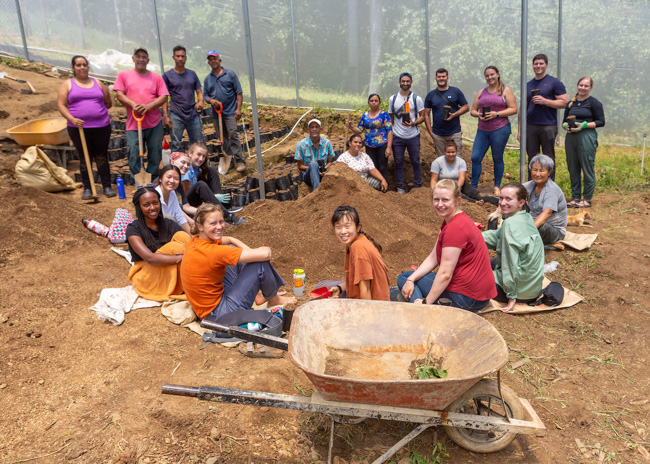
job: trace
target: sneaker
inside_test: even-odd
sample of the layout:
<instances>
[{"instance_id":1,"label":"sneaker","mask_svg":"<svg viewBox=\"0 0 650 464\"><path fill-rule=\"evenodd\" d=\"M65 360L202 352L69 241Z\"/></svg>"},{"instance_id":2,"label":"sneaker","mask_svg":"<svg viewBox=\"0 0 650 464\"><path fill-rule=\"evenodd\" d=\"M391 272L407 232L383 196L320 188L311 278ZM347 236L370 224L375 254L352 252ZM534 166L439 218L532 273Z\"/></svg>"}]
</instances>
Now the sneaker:
<instances>
[{"instance_id":1,"label":"sneaker","mask_svg":"<svg viewBox=\"0 0 650 464\"><path fill-rule=\"evenodd\" d=\"M236 171L239 173L244 173L246 170L246 164L242 162L243 163L237 163L236 167Z\"/></svg>"},{"instance_id":2,"label":"sneaker","mask_svg":"<svg viewBox=\"0 0 650 464\"><path fill-rule=\"evenodd\" d=\"M104 195L108 198L114 197L117 195L115 191L110 187L104 187L103 191Z\"/></svg>"},{"instance_id":3,"label":"sneaker","mask_svg":"<svg viewBox=\"0 0 650 464\"><path fill-rule=\"evenodd\" d=\"M241 225L247 223L246 219L242 217L238 217L233 214L232 214L226 219L226 223L235 226Z\"/></svg>"},{"instance_id":4,"label":"sneaker","mask_svg":"<svg viewBox=\"0 0 650 464\"><path fill-rule=\"evenodd\" d=\"M242 207L233 207L227 210L231 213L236 213L242 210L244 208Z\"/></svg>"},{"instance_id":5,"label":"sneaker","mask_svg":"<svg viewBox=\"0 0 650 464\"><path fill-rule=\"evenodd\" d=\"M85 189L82 194L81 199L82 200L86 200L91 198L92 196L92 190L90 189Z\"/></svg>"},{"instance_id":6,"label":"sneaker","mask_svg":"<svg viewBox=\"0 0 650 464\"><path fill-rule=\"evenodd\" d=\"M405 190L401 188L397 188L397 193L400 194L406 194L406 191Z\"/></svg>"}]
</instances>

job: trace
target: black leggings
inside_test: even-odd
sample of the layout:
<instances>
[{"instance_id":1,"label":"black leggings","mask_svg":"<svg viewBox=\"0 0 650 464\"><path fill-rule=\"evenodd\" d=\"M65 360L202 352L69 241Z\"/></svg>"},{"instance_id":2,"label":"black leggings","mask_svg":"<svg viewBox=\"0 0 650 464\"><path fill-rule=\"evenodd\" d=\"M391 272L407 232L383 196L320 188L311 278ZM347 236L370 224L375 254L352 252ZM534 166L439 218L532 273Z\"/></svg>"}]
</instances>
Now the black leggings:
<instances>
[{"instance_id":1,"label":"black leggings","mask_svg":"<svg viewBox=\"0 0 650 464\"><path fill-rule=\"evenodd\" d=\"M370 147L366 145L366 152L372 160L375 166L379 171L386 181L388 183L388 172L387 168L388 164L385 154L387 146L387 143L379 147Z\"/></svg>"},{"instance_id":2,"label":"black leggings","mask_svg":"<svg viewBox=\"0 0 650 464\"><path fill-rule=\"evenodd\" d=\"M208 203L220 205L226 219L229 218L231 213L222 205L216 197L215 194L221 193L221 186L219 176L217 172L213 167L209 167L207 174L207 181L200 180L188 190L186 194L189 204L194 207L197 207L204 203Z\"/></svg>"},{"instance_id":3,"label":"black leggings","mask_svg":"<svg viewBox=\"0 0 650 464\"><path fill-rule=\"evenodd\" d=\"M475 202L479 200L484 200L484 201L498 206L499 202L499 199L493 196L481 196L479 191L473 188L469 183L465 182L461 189L461 194L465 196L468 201Z\"/></svg>"},{"instance_id":4,"label":"black leggings","mask_svg":"<svg viewBox=\"0 0 650 464\"><path fill-rule=\"evenodd\" d=\"M111 132L110 124L106 126L98 128L84 128L84 133L86 141L89 157L91 164L94 159L103 187L111 187L111 177L108 156L108 148ZM83 150L78 127L68 127L68 133L79 155L80 162L79 166L82 183L85 190L89 190L91 187Z\"/></svg>"}]
</instances>

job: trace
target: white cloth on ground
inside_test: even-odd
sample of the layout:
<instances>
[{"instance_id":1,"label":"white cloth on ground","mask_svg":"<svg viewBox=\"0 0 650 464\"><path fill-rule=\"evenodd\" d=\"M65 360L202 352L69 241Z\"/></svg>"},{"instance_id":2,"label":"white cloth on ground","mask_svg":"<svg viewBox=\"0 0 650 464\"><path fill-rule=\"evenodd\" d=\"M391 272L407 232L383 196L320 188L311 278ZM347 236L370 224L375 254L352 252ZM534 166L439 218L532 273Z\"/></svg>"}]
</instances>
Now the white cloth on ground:
<instances>
[{"instance_id":1,"label":"white cloth on ground","mask_svg":"<svg viewBox=\"0 0 650 464\"><path fill-rule=\"evenodd\" d=\"M90 309L97 312L98 319L110 322L116 325L120 325L124 322L125 314L134 309L146 308L160 306L161 303L145 299L138 296L133 286L128 286L123 288L107 288L102 290L98 301Z\"/></svg>"}]
</instances>

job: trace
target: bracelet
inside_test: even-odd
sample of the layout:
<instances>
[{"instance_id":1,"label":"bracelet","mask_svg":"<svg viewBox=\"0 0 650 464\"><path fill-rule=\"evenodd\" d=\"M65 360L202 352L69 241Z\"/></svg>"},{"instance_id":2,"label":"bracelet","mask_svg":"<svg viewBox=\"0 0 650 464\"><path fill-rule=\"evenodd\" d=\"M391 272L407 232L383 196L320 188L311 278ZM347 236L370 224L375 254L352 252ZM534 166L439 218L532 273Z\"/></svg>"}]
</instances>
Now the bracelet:
<instances>
[{"instance_id":1,"label":"bracelet","mask_svg":"<svg viewBox=\"0 0 650 464\"><path fill-rule=\"evenodd\" d=\"M337 284L336 287L338 288L339 292L340 295L342 292L342 288L341 286Z\"/></svg>"}]
</instances>

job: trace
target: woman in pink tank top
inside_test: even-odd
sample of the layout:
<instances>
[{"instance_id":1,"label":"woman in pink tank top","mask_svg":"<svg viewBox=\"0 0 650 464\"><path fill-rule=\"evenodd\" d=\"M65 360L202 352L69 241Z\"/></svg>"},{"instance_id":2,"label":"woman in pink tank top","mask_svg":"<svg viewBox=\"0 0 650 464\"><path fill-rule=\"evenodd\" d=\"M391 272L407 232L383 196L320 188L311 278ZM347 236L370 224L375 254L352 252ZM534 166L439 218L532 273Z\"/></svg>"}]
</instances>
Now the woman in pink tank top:
<instances>
[{"instance_id":1,"label":"woman in pink tank top","mask_svg":"<svg viewBox=\"0 0 650 464\"><path fill-rule=\"evenodd\" d=\"M81 139L79 133L79 128L83 128L90 160L94 159L103 185L103 192L108 198L117 195L111 187L111 176L108 155L108 147L111 133L110 118L107 111L113 105L106 86L99 81L89 77L88 73L89 69L88 62L83 56L74 56L72 62L73 78L62 83L58 91L57 107L60 112L68 121L68 133L79 155L81 180L83 185L82 201L92 196L89 176L92 166L86 166Z\"/></svg>"},{"instance_id":2,"label":"woman in pink tank top","mask_svg":"<svg viewBox=\"0 0 650 464\"><path fill-rule=\"evenodd\" d=\"M483 72L488 86L476 94L470 113L474 117L479 119L478 128L474 143L471 157L472 165L472 172L471 187L477 188L482 169L482 162L487 150L491 148L494 167L494 195L498 197L500 193L500 187L504 170L503 154L509 137L511 133L511 127L508 117L517 112L516 100L513 91L501 82L499 71L495 66L488 66Z\"/></svg>"}]
</instances>

